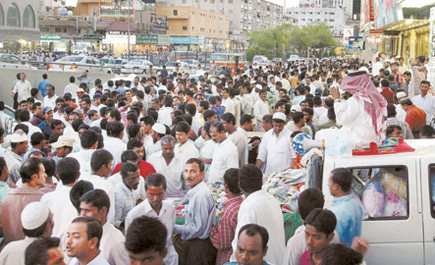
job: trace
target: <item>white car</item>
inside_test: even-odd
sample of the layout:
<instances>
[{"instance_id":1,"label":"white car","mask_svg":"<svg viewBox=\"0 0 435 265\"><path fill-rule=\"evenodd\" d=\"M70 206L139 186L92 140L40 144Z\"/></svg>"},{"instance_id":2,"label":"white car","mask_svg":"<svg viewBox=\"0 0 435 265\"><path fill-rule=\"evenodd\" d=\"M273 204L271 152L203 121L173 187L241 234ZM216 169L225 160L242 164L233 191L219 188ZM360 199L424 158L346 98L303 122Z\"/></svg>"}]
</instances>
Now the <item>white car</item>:
<instances>
[{"instance_id":1,"label":"white car","mask_svg":"<svg viewBox=\"0 0 435 265\"><path fill-rule=\"evenodd\" d=\"M106 68L107 73L114 73L116 69L121 69L123 65L127 64L128 60L119 58L118 59L114 59L102 58L104 59L100 59L100 60Z\"/></svg>"},{"instance_id":2,"label":"white car","mask_svg":"<svg viewBox=\"0 0 435 265\"><path fill-rule=\"evenodd\" d=\"M296 62L301 58L297 55L290 55L289 59L287 60L290 62Z\"/></svg>"},{"instance_id":3,"label":"white car","mask_svg":"<svg viewBox=\"0 0 435 265\"><path fill-rule=\"evenodd\" d=\"M196 69L200 63L198 60L189 59L181 61L186 63L190 65L189 66L193 69Z\"/></svg>"},{"instance_id":4,"label":"white car","mask_svg":"<svg viewBox=\"0 0 435 265\"><path fill-rule=\"evenodd\" d=\"M23 61L23 63L17 56L12 54L0 53L0 69L14 69L33 70L37 70L37 68L32 66L29 64Z\"/></svg>"},{"instance_id":5,"label":"white car","mask_svg":"<svg viewBox=\"0 0 435 265\"><path fill-rule=\"evenodd\" d=\"M266 56L262 55L255 55L253 58L252 62L254 63L252 64L259 63L261 61L269 60L268 59Z\"/></svg>"},{"instance_id":6,"label":"white car","mask_svg":"<svg viewBox=\"0 0 435 265\"><path fill-rule=\"evenodd\" d=\"M60 59L53 63L48 66L48 71L54 71L77 72L82 72L86 70L92 73L104 72L106 69L102 67L102 63L98 59L91 56L79 55L73 55L71 56L67 56Z\"/></svg>"},{"instance_id":7,"label":"white car","mask_svg":"<svg viewBox=\"0 0 435 265\"><path fill-rule=\"evenodd\" d=\"M176 71L176 65L180 66L179 67L179 71L182 72L190 72L191 68L188 63L184 62L180 62L176 61L178 62L168 62L165 64L167 72L172 72Z\"/></svg>"},{"instance_id":8,"label":"white car","mask_svg":"<svg viewBox=\"0 0 435 265\"><path fill-rule=\"evenodd\" d=\"M121 72L121 73L126 74L132 74L130 73L139 74L144 74L148 71L150 66L154 66L153 65L150 61L144 60L132 60L130 61L124 65L122 65Z\"/></svg>"}]
</instances>

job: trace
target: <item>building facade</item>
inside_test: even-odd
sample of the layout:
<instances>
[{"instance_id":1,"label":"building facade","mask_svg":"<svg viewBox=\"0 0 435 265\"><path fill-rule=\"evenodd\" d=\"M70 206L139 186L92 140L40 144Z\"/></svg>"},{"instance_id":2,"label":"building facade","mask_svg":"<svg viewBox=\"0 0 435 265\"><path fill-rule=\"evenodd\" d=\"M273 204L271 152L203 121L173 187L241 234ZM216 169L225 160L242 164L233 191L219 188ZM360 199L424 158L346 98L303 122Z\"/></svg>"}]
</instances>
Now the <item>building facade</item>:
<instances>
[{"instance_id":1,"label":"building facade","mask_svg":"<svg viewBox=\"0 0 435 265\"><path fill-rule=\"evenodd\" d=\"M334 36L342 36L344 27L344 18L343 9L337 8L324 8L316 6L308 6L304 6L300 7L294 7L286 9L288 14L297 18L297 25L300 27L324 23L328 26L333 33Z\"/></svg>"},{"instance_id":2,"label":"building facade","mask_svg":"<svg viewBox=\"0 0 435 265\"><path fill-rule=\"evenodd\" d=\"M186 6L156 6L156 15L162 17L166 17L167 23L167 34L171 36L174 45L199 45L202 49L205 46L219 45L229 39L229 17L227 16L199 8Z\"/></svg>"},{"instance_id":3,"label":"building facade","mask_svg":"<svg viewBox=\"0 0 435 265\"><path fill-rule=\"evenodd\" d=\"M279 26L284 23L284 11L283 7L264 0L156 0L156 6L190 6L206 10L225 15L229 17L229 39L236 43L246 43L248 36L247 34L252 31L261 28L267 28Z\"/></svg>"},{"instance_id":4,"label":"building facade","mask_svg":"<svg viewBox=\"0 0 435 265\"><path fill-rule=\"evenodd\" d=\"M20 1L14 0L2 0L0 3L0 38L2 41L2 45L1 49L14 52L24 48L25 47L29 49L36 44L39 39L40 33L39 28L38 17L39 1L37 0Z\"/></svg>"}]
</instances>

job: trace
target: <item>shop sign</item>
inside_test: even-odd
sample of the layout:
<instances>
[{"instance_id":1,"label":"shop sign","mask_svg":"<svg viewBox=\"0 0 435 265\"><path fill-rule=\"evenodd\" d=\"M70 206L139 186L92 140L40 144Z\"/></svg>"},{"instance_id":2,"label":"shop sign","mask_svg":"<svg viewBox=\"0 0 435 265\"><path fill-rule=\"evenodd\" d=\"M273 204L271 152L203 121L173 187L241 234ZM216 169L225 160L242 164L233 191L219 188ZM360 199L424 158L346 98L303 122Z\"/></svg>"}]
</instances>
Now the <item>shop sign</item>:
<instances>
[{"instance_id":1,"label":"shop sign","mask_svg":"<svg viewBox=\"0 0 435 265\"><path fill-rule=\"evenodd\" d=\"M161 34L166 34L167 26L166 16L161 19L156 19L156 20L152 22L151 31L152 33Z\"/></svg>"},{"instance_id":2,"label":"shop sign","mask_svg":"<svg viewBox=\"0 0 435 265\"><path fill-rule=\"evenodd\" d=\"M100 34L85 34L82 36L82 40L95 41L101 41L102 39L102 35Z\"/></svg>"},{"instance_id":3,"label":"shop sign","mask_svg":"<svg viewBox=\"0 0 435 265\"><path fill-rule=\"evenodd\" d=\"M156 34L137 34L136 37L136 44L141 45L158 45L158 35Z\"/></svg>"},{"instance_id":4,"label":"shop sign","mask_svg":"<svg viewBox=\"0 0 435 265\"><path fill-rule=\"evenodd\" d=\"M60 41L61 39L61 35L51 34L41 34L40 39L42 41Z\"/></svg>"},{"instance_id":5,"label":"shop sign","mask_svg":"<svg viewBox=\"0 0 435 265\"><path fill-rule=\"evenodd\" d=\"M135 11L134 7L135 5L135 0L120 1L118 0L99 0L99 18L104 19L111 19L115 18L128 19L132 20L134 19Z\"/></svg>"},{"instance_id":6,"label":"shop sign","mask_svg":"<svg viewBox=\"0 0 435 265\"><path fill-rule=\"evenodd\" d=\"M170 35L166 35L160 34L158 36L158 45L161 46L170 46L171 42L171 38Z\"/></svg>"},{"instance_id":7,"label":"shop sign","mask_svg":"<svg viewBox=\"0 0 435 265\"><path fill-rule=\"evenodd\" d=\"M172 43L175 44L198 44L198 37L192 37L188 36L190 37L171 37Z\"/></svg>"},{"instance_id":8,"label":"shop sign","mask_svg":"<svg viewBox=\"0 0 435 265\"><path fill-rule=\"evenodd\" d=\"M3 41L17 41L21 40L30 41L39 41L40 39L40 32L38 31L17 30L16 30L0 30L0 39Z\"/></svg>"}]
</instances>

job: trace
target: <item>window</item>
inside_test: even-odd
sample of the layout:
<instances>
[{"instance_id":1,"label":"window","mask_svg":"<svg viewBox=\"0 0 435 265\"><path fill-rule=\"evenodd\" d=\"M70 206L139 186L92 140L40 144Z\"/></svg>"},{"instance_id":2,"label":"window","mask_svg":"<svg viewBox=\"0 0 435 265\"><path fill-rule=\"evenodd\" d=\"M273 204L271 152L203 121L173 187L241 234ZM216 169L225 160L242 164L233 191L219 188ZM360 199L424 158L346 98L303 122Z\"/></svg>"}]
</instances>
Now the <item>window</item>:
<instances>
[{"instance_id":1,"label":"window","mask_svg":"<svg viewBox=\"0 0 435 265\"><path fill-rule=\"evenodd\" d=\"M432 218L435 218L435 164L431 164L430 166L429 164L429 188L431 197L429 198L431 203L430 203L432 211L431 209L431 212Z\"/></svg>"},{"instance_id":2,"label":"window","mask_svg":"<svg viewBox=\"0 0 435 265\"><path fill-rule=\"evenodd\" d=\"M4 13L2 5L0 3L0 26L4 26Z\"/></svg>"},{"instance_id":3,"label":"window","mask_svg":"<svg viewBox=\"0 0 435 265\"><path fill-rule=\"evenodd\" d=\"M178 10L173 10L173 15L176 16L178 15Z\"/></svg>"},{"instance_id":4,"label":"window","mask_svg":"<svg viewBox=\"0 0 435 265\"><path fill-rule=\"evenodd\" d=\"M67 33L67 28L64 28L63 31L65 33Z\"/></svg>"},{"instance_id":5,"label":"window","mask_svg":"<svg viewBox=\"0 0 435 265\"><path fill-rule=\"evenodd\" d=\"M408 175L407 168L403 166L384 166L386 167L366 168L355 168L351 169L353 176L352 190L360 199L362 203L369 221L374 220L408 219L409 211Z\"/></svg>"},{"instance_id":6,"label":"window","mask_svg":"<svg viewBox=\"0 0 435 265\"><path fill-rule=\"evenodd\" d=\"M49 32L49 28L40 28L40 31L43 32Z\"/></svg>"},{"instance_id":7,"label":"window","mask_svg":"<svg viewBox=\"0 0 435 265\"><path fill-rule=\"evenodd\" d=\"M8 8L7 15L7 26L16 27L20 27L21 25L20 21L21 21L19 9L15 3L11 3Z\"/></svg>"},{"instance_id":8,"label":"window","mask_svg":"<svg viewBox=\"0 0 435 265\"><path fill-rule=\"evenodd\" d=\"M182 29L183 30L187 30L187 26L183 26Z\"/></svg>"},{"instance_id":9,"label":"window","mask_svg":"<svg viewBox=\"0 0 435 265\"><path fill-rule=\"evenodd\" d=\"M55 32L58 33L62 32L61 31L61 28L55 28Z\"/></svg>"},{"instance_id":10,"label":"window","mask_svg":"<svg viewBox=\"0 0 435 265\"><path fill-rule=\"evenodd\" d=\"M30 28L35 28L35 14L32 7L29 5L27 5L24 10L23 17L23 27Z\"/></svg>"},{"instance_id":11,"label":"window","mask_svg":"<svg viewBox=\"0 0 435 265\"><path fill-rule=\"evenodd\" d=\"M192 26L192 30L194 30L194 26Z\"/></svg>"}]
</instances>

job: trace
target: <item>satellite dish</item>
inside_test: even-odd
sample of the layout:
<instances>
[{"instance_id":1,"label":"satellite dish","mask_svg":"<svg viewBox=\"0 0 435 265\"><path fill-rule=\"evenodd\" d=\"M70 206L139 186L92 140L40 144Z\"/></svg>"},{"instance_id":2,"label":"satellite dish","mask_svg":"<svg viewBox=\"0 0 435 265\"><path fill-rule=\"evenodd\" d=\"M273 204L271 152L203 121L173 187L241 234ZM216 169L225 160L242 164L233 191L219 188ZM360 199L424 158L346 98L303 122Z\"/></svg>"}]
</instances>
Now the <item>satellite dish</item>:
<instances>
[{"instance_id":1,"label":"satellite dish","mask_svg":"<svg viewBox=\"0 0 435 265\"><path fill-rule=\"evenodd\" d=\"M72 10L69 10L67 13L68 16L73 16L73 14Z\"/></svg>"}]
</instances>

